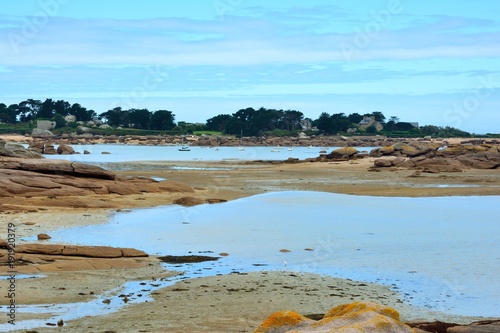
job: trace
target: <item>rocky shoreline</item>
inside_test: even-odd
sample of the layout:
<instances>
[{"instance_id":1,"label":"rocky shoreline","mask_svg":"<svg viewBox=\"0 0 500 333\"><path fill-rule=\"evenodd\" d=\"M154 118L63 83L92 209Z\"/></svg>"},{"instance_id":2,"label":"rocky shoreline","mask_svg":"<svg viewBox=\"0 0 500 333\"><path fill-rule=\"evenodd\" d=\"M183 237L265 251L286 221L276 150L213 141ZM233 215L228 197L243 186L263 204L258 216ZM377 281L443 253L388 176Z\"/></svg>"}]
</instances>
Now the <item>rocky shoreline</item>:
<instances>
[{"instance_id":1,"label":"rocky shoreline","mask_svg":"<svg viewBox=\"0 0 500 333\"><path fill-rule=\"evenodd\" d=\"M401 142L407 144L411 142L438 143L442 146L454 143L478 145L483 144L500 144L500 139L490 139L474 138L470 139L424 138L390 138L383 136L342 136L338 135L328 136L318 135L308 136L304 134L294 137L247 137L208 135L164 135L150 136L128 135L121 136L115 135L69 134L42 136L11 136L18 141L33 144L33 148L38 149L44 144L55 145L106 144L129 144L155 146L160 145L183 145L217 147L236 147L241 145L251 147L258 146L305 147L309 146L318 147L376 147L389 146ZM60 153L49 148L50 154Z\"/></svg>"},{"instance_id":2,"label":"rocky shoreline","mask_svg":"<svg viewBox=\"0 0 500 333\"><path fill-rule=\"evenodd\" d=\"M409 142L398 142L392 145L374 149L368 154L360 154L354 147L346 147L335 150L328 154L322 155L309 161L321 162L330 161L345 161L354 160L367 157L376 157L372 171L376 171L379 168L395 167L399 168L416 169L429 173L450 172L461 172L468 169L498 169L500 166L500 144L484 143L475 145L468 142L465 144L449 144L445 147L440 143L424 143L416 141Z\"/></svg>"},{"instance_id":3,"label":"rocky shoreline","mask_svg":"<svg viewBox=\"0 0 500 333\"><path fill-rule=\"evenodd\" d=\"M174 203L189 205L221 202L265 191L307 189L342 193L414 196L474 194L479 195L500 195L500 180L498 175L500 146L498 142L474 141L436 142L419 140L371 141L366 144L380 143L369 153L360 153L346 141L343 148L303 161L284 161L270 164L259 162L234 164L230 170L199 173L193 170L168 171L169 180L160 182L151 179L149 169L162 177L164 163L137 163L130 171L116 173L93 166L65 161L49 161L34 150L26 150L22 146L0 141L0 212L0 224L14 222L24 236L32 236L69 225L105 222L106 214L97 219L96 209L107 208L106 212L132 207L142 207ZM316 313L350 301L374 301L399 310L414 332L498 332L498 321L480 321L476 318L460 318L461 327L453 317L440 317L451 324L434 322L434 313L417 312L382 287L324 278L312 275L277 272L235 274L185 281L174 287L163 289L154 294L155 302L133 305L108 316L79 319L68 324L74 332L105 331L127 332L196 331L201 332L254 331L270 313L293 306L307 314ZM35 279L30 285L33 289L22 289L23 301L38 303L54 290L49 299L54 303L91 299L132 279L151 279L175 273L162 271L158 258L130 249L122 249L49 245L40 241L36 244L19 244L19 269L24 273L44 272L51 273L46 279ZM428 188L417 185L440 184L444 181L460 184L477 184L477 188ZM368 332L385 332L387 318L380 318L372 322L379 326ZM59 143L40 139L37 144L44 147ZM61 283L61 278L71 279L71 284ZM90 294L85 288L90 285L96 285ZM318 146L336 146L319 141ZM60 150L61 154L71 151L70 147ZM67 140L66 145L83 143ZM39 328L38 332L48 332L49 328ZM406 182L413 184L407 188L400 185ZM4 248L0 253L0 259L5 259ZM246 308L243 322L240 310ZM402 332L407 332L407 326L401 325ZM308 325L321 325L307 320ZM165 307L176 311L163 312ZM109 281L102 285L104 275ZM337 287L333 295L330 287ZM137 144L130 140L122 143Z\"/></svg>"}]
</instances>

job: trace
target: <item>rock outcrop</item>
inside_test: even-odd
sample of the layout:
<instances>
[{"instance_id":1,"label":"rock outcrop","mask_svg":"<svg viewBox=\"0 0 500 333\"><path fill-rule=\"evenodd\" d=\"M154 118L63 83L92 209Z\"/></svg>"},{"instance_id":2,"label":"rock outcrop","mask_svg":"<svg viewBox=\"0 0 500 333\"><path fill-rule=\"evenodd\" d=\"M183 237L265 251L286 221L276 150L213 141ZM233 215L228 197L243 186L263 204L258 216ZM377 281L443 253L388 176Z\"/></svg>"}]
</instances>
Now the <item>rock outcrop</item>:
<instances>
[{"instance_id":1,"label":"rock outcrop","mask_svg":"<svg viewBox=\"0 0 500 333\"><path fill-rule=\"evenodd\" d=\"M340 148L333 151L327 155L326 154L326 159L332 159L336 160L341 159L347 159L347 160L356 158L357 153L358 155L358 151L356 148L350 147L342 147L344 148Z\"/></svg>"},{"instance_id":2,"label":"rock outcrop","mask_svg":"<svg viewBox=\"0 0 500 333\"><path fill-rule=\"evenodd\" d=\"M24 148L21 144L13 143L6 143L4 140L0 139L0 156L12 157L21 158L28 158L39 159L43 158L40 153L35 150L28 149Z\"/></svg>"},{"instance_id":3,"label":"rock outcrop","mask_svg":"<svg viewBox=\"0 0 500 333\"><path fill-rule=\"evenodd\" d=\"M116 178L116 174L96 166L75 162L61 160L31 159L24 159L2 158L0 156L0 169L18 170L43 174L66 175L77 177L105 179L112 180Z\"/></svg>"},{"instance_id":4,"label":"rock outcrop","mask_svg":"<svg viewBox=\"0 0 500 333\"><path fill-rule=\"evenodd\" d=\"M23 254L59 255L60 256L73 256L97 258L110 258L133 257L146 257L149 255L142 251L130 248L118 248L106 246L82 246L66 245L44 244L24 244L16 246L16 253Z\"/></svg>"},{"instance_id":5,"label":"rock outcrop","mask_svg":"<svg viewBox=\"0 0 500 333\"><path fill-rule=\"evenodd\" d=\"M473 323L467 326L456 326L448 328L447 333L496 333L500 332L500 320L494 320L490 321L482 321Z\"/></svg>"},{"instance_id":6,"label":"rock outcrop","mask_svg":"<svg viewBox=\"0 0 500 333\"><path fill-rule=\"evenodd\" d=\"M312 332L333 333L348 332L385 333L389 332L396 333L414 333L413 329L406 325L400 322L399 313L394 309L374 303L368 302L355 302L355 303L339 306L332 309L319 321L312 320L293 311L281 311L273 314L264 321L255 331L255 333L283 333L290 332L299 333Z\"/></svg>"},{"instance_id":7,"label":"rock outcrop","mask_svg":"<svg viewBox=\"0 0 500 333\"><path fill-rule=\"evenodd\" d=\"M380 168L388 167L419 168L424 172L434 173L445 172L460 172L469 168L480 169L496 169L500 168L500 145L487 144L475 145L460 145L446 146L442 150L439 144L416 144L410 145L400 143L376 149L370 151L370 156L375 157L383 157L374 161L374 166Z\"/></svg>"},{"instance_id":8,"label":"rock outcrop","mask_svg":"<svg viewBox=\"0 0 500 333\"><path fill-rule=\"evenodd\" d=\"M61 155L66 155L75 154L75 153L74 149L70 146L68 145L60 144L57 149L57 153Z\"/></svg>"},{"instance_id":9,"label":"rock outcrop","mask_svg":"<svg viewBox=\"0 0 500 333\"><path fill-rule=\"evenodd\" d=\"M150 258L147 253L136 249L128 248L118 248L103 246L85 246L38 244L24 244L16 246L16 252L14 256L16 269L20 273L25 274L45 272L75 271L88 270L114 269L140 267L143 267L152 261L157 260L154 258ZM7 251L8 244L4 241L0 241L0 274L6 274L9 269L9 264L12 264L12 258L7 255Z\"/></svg>"},{"instance_id":10,"label":"rock outcrop","mask_svg":"<svg viewBox=\"0 0 500 333\"><path fill-rule=\"evenodd\" d=\"M52 198L62 196L81 196L99 194L114 194L123 195L166 192L173 193L195 193L194 189L187 184L170 181L164 181L160 182L149 178L139 177L127 177L119 176L112 172L99 167L82 163L60 160L30 159L0 156L0 197L45 197Z\"/></svg>"}]
</instances>

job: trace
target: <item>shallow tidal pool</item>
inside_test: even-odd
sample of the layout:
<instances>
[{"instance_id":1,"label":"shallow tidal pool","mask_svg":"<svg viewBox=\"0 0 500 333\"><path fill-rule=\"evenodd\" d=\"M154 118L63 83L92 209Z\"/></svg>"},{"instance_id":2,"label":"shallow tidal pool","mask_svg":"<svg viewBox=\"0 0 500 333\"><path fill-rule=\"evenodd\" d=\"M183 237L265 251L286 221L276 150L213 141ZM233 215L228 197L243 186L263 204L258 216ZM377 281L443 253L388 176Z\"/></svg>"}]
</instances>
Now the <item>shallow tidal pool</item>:
<instances>
[{"instance_id":1,"label":"shallow tidal pool","mask_svg":"<svg viewBox=\"0 0 500 333\"><path fill-rule=\"evenodd\" d=\"M355 196L317 192L274 192L214 205L204 205L188 208L175 205L117 213L108 224L62 229L52 234L51 242L87 245L103 245L136 248L156 255L182 255L204 253L209 255L230 254L203 275L241 271L279 269L301 272L308 272L388 285L399 291L407 301L415 305L451 314L474 316L500 316L500 225L498 221L500 209L498 196L464 197L404 198ZM193 270L190 276L197 277Z\"/></svg>"}]
</instances>

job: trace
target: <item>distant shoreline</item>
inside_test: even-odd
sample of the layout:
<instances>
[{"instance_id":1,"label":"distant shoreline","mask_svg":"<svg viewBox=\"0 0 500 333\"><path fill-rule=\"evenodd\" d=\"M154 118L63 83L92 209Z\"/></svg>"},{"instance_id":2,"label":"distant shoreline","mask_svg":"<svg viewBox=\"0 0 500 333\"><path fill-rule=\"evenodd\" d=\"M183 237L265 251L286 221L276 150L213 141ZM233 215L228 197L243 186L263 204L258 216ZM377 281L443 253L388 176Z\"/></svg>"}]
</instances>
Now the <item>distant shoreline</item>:
<instances>
[{"instance_id":1,"label":"distant shoreline","mask_svg":"<svg viewBox=\"0 0 500 333\"><path fill-rule=\"evenodd\" d=\"M215 147L236 147L241 146L245 147L264 146L275 147L273 146L288 147L344 147L348 146L363 147L386 146L399 142L431 142L443 144L443 146L453 144L476 144L481 142L485 143L500 144L500 139L472 138L407 138L403 137L399 138L390 138L383 136L354 136L346 137L337 135L329 136L317 136L304 138L298 137L245 137L241 140L235 136L211 136L207 135L197 136L179 136L133 136L129 135L125 136L106 136L78 135L72 136L66 135L62 135L51 137L36 137L12 134L13 135L0 134L0 139L7 141L24 143L37 142L44 142L58 144L60 143L72 145L83 144L129 144L150 146L165 145L179 145Z\"/></svg>"}]
</instances>

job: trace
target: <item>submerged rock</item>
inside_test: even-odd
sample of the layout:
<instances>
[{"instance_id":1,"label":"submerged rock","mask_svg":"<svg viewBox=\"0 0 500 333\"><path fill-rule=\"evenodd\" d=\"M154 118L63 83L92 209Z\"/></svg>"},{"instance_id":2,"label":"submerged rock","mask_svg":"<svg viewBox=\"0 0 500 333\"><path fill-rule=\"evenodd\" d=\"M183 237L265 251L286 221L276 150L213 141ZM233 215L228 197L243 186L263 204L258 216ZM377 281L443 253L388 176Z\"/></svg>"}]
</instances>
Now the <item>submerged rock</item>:
<instances>
[{"instance_id":1,"label":"submerged rock","mask_svg":"<svg viewBox=\"0 0 500 333\"><path fill-rule=\"evenodd\" d=\"M216 261L220 258L216 257L197 255L178 256L174 256L168 255L168 256L164 256L158 257L158 259L165 263L172 264L173 264L196 263L208 261Z\"/></svg>"}]
</instances>

